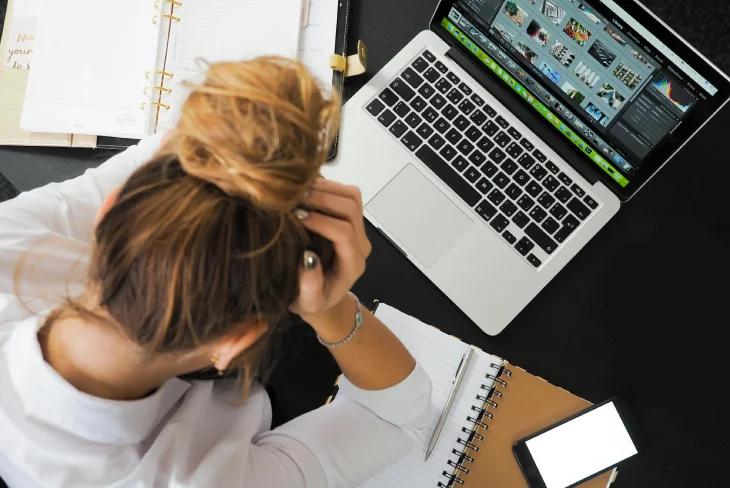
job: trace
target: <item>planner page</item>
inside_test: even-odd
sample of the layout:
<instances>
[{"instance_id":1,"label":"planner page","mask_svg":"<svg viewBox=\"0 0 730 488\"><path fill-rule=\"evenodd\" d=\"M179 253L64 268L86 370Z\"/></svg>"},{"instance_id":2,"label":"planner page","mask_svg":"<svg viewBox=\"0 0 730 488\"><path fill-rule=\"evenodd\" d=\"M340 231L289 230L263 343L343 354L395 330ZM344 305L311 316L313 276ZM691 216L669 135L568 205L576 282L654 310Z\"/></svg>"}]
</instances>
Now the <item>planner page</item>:
<instances>
[{"instance_id":1,"label":"planner page","mask_svg":"<svg viewBox=\"0 0 730 488\"><path fill-rule=\"evenodd\" d=\"M330 66L330 58L335 51L338 22L339 0L304 0L309 2L309 8L305 26L301 33L298 59L304 64L323 87L331 86L333 78L333 72Z\"/></svg>"},{"instance_id":2,"label":"planner page","mask_svg":"<svg viewBox=\"0 0 730 488\"><path fill-rule=\"evenodd\" d=\"M46 0L42 3L36 44L20 126L26 131L101 135L136 138L148 133L149 120L146 109L140 105L146 100L143 91L146 85L145 72L155 69L159 34L162 22L152 22L156 12L153 0Z\"/></svg>"},{"instance_id":3,"label":"planner page","mask_svg":"<svg viewBox=\"0 0 730 488\"><path fill-rule=\"evenodd\" d=\"M381 304L375 314L405 345L432 379L433 384L432 403L432 423L422 444L401 460L361 485L362 488L412 488L435 487L439 481L445 483L449 481L442 472L452 473L454 468L447 463L451 460L456 461L459 456L453 452L461 453L464 447L457 440L467 438L469 434L461 430L465 428L470 432L474 424L466 419L478 415L471 406L481 407L483 403L475 397L487 393L481 386L491 387L493 383L486 375L495 373L502 364L502 359L475 349L464 378L456 396L436 446L428 461L424 461L429 442L450 392L460 362L469 345L387 305Z\"/></svg>"}]
</instances>

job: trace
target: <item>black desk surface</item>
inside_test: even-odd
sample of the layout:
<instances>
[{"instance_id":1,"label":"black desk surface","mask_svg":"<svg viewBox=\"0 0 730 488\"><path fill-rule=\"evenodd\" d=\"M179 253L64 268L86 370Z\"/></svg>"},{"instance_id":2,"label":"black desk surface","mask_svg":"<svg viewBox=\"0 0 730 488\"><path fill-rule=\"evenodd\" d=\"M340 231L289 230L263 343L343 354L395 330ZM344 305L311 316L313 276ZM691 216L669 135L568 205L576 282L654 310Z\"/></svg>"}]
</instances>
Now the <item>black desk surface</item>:
<instances>
[{"instance_id":1,"label":"black desk surface","mask_svg":"<svg viewBox=\"0 0 730 488\"><path fill-rule=\"evenodd\" d=\"M730 486L730 431L724 393L728 371L724 328L730 325L726 312L729 288L724 282L730 274L730 219L726 200L730 183L730 168L724 154L730 125L730 110L725 110L652 181L497 338L487 337L377 233L370 233L375 247L366 275L355 289L365 301L378 298L459 337L595 402L620 393L634 406L648 438L648 449L635 463L622 469L616 487L709 487ZM370 75L376 72L419 31L425 29L437 0L363 0L353 2L351 44L362 38L370 47ZM279 418L289 417L320 405L336 372L332 362L307 333L288 346L274 380ZM728 16L730 7L722 2L670 2L647 0L649 6L725 71L730 71ZM72 176L105 159L107 154L78 149L0 149L0 170L20 191ZM366 81L365 77L348 82L350 94ZM697 154L715 154L717 159L698 160ZM0 196L4 187L0 177Z\"/></svg>"}]
</instances>

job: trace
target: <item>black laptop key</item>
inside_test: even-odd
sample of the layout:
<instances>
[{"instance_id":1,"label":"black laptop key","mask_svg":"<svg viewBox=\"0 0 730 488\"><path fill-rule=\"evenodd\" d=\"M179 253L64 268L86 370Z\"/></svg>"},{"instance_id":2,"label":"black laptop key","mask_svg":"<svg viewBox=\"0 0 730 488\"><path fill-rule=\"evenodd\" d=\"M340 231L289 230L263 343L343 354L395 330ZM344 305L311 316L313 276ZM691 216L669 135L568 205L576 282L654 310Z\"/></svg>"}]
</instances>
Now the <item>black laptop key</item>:
<instances>
[{"instance_id":1,"label":"black laptop key","mask_svg":"<svg viewBox=\"0 0 730 488\"><path fill-rule=\"evenodd\" d=\"M388 106L392 107L395 103L399 101L398 97L393 91L388 88L386 88L379 94L378 98Z\"/></svg>"},{"instance_id":2,"label":"black laptop key","mask_svg":"<svg viewBox=\"0 0 730 488\"><path fill-rule=\"evenodd\" d=\"M489 154L489 156L495 163L499 164L505 159L506 155L502 150L498 148L494 148Z\"/></svg>"},{"instance_id":3,"label":"black laptop key","mask_svg":"<svg viewBox=\"0 0 730 488\"><path fill-rule=\"evenodd\" d=\"M485 114L480 110L476 110L470 115L470 119L475 125L480 126L486 122L487 118Z\"/></svg>"},{"instance_id":4,"label":"black laptop key","mask_svg":"<svg viewBox=\"0 0 730 488\"><path fill-rule=\"evenodd\" d=\"M451 89L453 85L445 78L441 78L436 82L434 86L435 86L436 90L442 94L447 94Z\"/></svg>"},{"instance_id":5,"label":"black laptop key","mask_svg":"<svg viewBox=\"0 0 730 488\"><path fill-rule=\"evenodd\" d=\"M543 221L546 216L547 218L547 213L541 208L539 206L535 206L529 213L529 216L534 220L539 223Z\"/></svg>"},{"instance_id":6,"label":"black laptop key","mask_svg":"<svg viewBox=\"0 0 730 488\"><path fill-rule=\"evenodd\" d=\"M455 145L460 141L462 137L459 131L458 131L454 128L452 128L445 136L447 140L451 143Z\"/></svg>"},{"instance_id":7,"label":"black laptop key","mask_svg":"<svg viewBox=\"0 0 730 488\"><path fill-rule=\"evenodd\" d=\"M554 193L554 194L557 199L564 204L568 202L572 197L572 195L570 191L566 188L562 186Z\"/></svg>"},{"instance_id":8,"label":"black laptop key","mask_svg":"<svg viewBox=\"0 0 730 488\"><path fill-rule=\"evenodd\" d=\"M438 150L445 144L445 140L438 134L435 134L429 139L429 143L434 149Z\"/></svg>"},{"instance_id":9,"label":"black laptop key","mask_svg":"<svg viewBox=\"0 0 730 488\"><path fill-rule=\"evenodd\" d=\"M448 120L452 120L458 115L458 111L456 109L453 105L447 104L441 111L442 115L448 119Z\"/></svg>"},{"instance_id":10,"label":"black laptop key","mask_svg":"<svg viewBox=\"0 0 730 488\"><path fill-rule=\"evenodd\" d=\"M505 199L505 198L504 194L499 191L499 190L495 188L495 189L491 191L487 197L487 199L495 205L499 206Z\"/></svg>"},{"instance_id":11,"label":"black laptop key","mask_svg":"<svg viewBox=\"0 0 730 488\"><path fill-rule=\"evenodd\" d=\"M464 173L464 177L470 182L475 184L480 177L480 175L476 168L472 166L470 166Z\"/></svg>"},{"instance_id":12,"label":"black laptop key","mask_svg":"<svg viewBox=\"0 0 730 488\"><path fill-rule=\"evenodd\" d=\"M493 141L487 137L482 137L477 144L478 148L485 153L488 153L495 145Z\"/></svg>"},{"instance_id":13,"label":"black laptop key","mask_svg":"<svg viewBox=\"0 0 730 488\"><path fill-rule=\"evenodd\" d=\"M487 136L493 137L499 130L499 126L494 123L494 122L490 120L484 125L483 130Z\"/></svg>"},{"instance_id":14,"label":"black laptop key","mask_svg":"<svg viewBox=\"0 0 730 488\"><path fill-rule=\"evenodd\" d=\"M407 116L405 120L406 124L415 129L417 127L421 124L422 120L417 114L412 112L412 113Z\"/></svg>"},{"instance_id":15,"label":"black laptop key","mask_svg":"<svg viewBox=\"0 0 730 488\"><path fill-rule=\"evenodd\" d=\"M425 119L426 120L431 123L433 123L438 117L438 112L431 107L428 107L422 114Z\"/></svg>"},{"instance_id":16,"label":"black laptop key","mask_svg":"<svg viewBox=\"0 0 730 488\"><path fill-rule=\"evenodd\" d=\"M477 189L483 194L485 194L489 192L493 187L493 185L486 177L482 177L478 182L476 185Z\"/></svg>"},{"instance_id":17,"label":"black laptop key","mask_svg":"<svg viewBox=\"0 0 730 488\"><path fill-rule=\"evenodd\" d=\"M439 94L437 92L430 100L431 105L437 109L437 110L441 110L446 103L447 103L445 99Z\"/></svg>"},{"instance_id":18,"label":"black laptop key","mask_svg":"<svg viewBox=\"0 0 730 488\"><path fill-rule=\"evenodd\" d=\"M424 141L419 137L412 131L408 131L408 132L401 140L405 147L411 151L415 151Z\"/></svg>"},{"instance_id":19,"label":"black laptop key","mask_svg":"<svg viewBox=\"0 0 730 488\"><path fill-rule=\"evenodd\" d=\"M426 50L422 53L422 54L425 59L432 63L436 60L436 58L430 51Z\"/></svg>"},{"instance_id":20,"label":"black laptop key","mask_svg":"<svg viewBox=\"0 0 730 488\"><path fill-rule=\"evenodd\" d=\"M475 210L485 221L489 221L492 218L497 214L497 209L491 204L485 200L482 200Z\"/></svg>"},{"instance_id":21,"label":"black laptop key","mask_svg":"<svg viewBox=\"0 0 730 488\"><path fill-rule=\"evenodd\" d=\"M446 78L448 78L450 82L451 82L455 85L459 85L461 82L461 81L453 72L449 72L446 74Z\"/></svg>"},{"instance_id":22,"label":"black laptop key","mask_svg":"<svg viewBox=\"0 0 730 488\"><path fill-rule=\"evenodd\" d=\"M391 125L390 129L389 129L392 134L399 138L408 130L408 128L405 123L400 120L398 120L393 124Z\"/></svg>"},{"instance_id":23,"label":"black laptop key","mask_svg":"<svg viewBox=\"0 0 730 488\"><path fill-rule=\"evenodd\" d=\"M440 77L440 73L432 67L429 67L424 74L424 78L430 82L433 83L437 81Z\"/></svg>"},{"instance_id":24,"label":"black laptop key","mask_svg":"<svg viewBox=\"0 0 730 488\"><path fill-rule=\"evenodd\" d=\"M508 217L511 217L514 213L518 211L517 207L513 202L509 200L505 200L503 204L500 206L500 210Z\"/></svg>"},{"instance_id":25,"label":"black laptop key","mask_svg":"<svg viewBox=\"0 0 730 488\"><path fill-rule=\"evenodd\" d=\"M451 161L456 155L457 154L455 149L451 146L447 144L439 151L439 154L447 161Z\"/></svg>"},{"instance_id":26,"label":"black laptop key","mask_svg":"<svg viewBox=\"0 0 730 488\"><path fill-rule=\"evenodd\" d=\"M579 219L584 220L590 215L591 210L587 207L579 200L577 198L573 198L567 205L568 209L576 215Z\"/></svg>"},{"instance_id":27,"label":"black laptop key","mask_svg":"<svg viewBox=\"0 0 730 488\"><path fill-rule=\"evenodd\" d=\"M396 119L396 115L392 112L389 110L384 110L386 111L382 112L378 118L378 120L383 126L387 127Z\"/></svg>"},{"instance_id":28,"label":"black laptop key","mask_svg":"<svg viewBox=\"0 0 730 488\"><path fill-rule=\"evenodd\" d=\"M464 94L468 96L472 94L473 91L469 86L462 82L462 83L459 84L459 88Z\"/></svg>"},{"instance_id":29,"label":"black laptop key","mask_svg":"<svg viewBox=\"0 0 730 488\"><path fill-rule=\"evenodd\" d=\"M585 191L580 187L576 184L575 184L571 186L571 191L576 194L579 198L581 198L585 196Z\"/></svg>"},{"instance_id":30,"label":"black laptop key","mask_svg":"<svg viewBox=\"0 0 730 488\"><path fill-rule=\"evenodd\" d=\"M528 175L524 170L520 169L513 177L514 180L518 185L523 186L527 183L530 179Z\"/></svg>"},{"instance_id":31,"label":"black laptop key","mask_svg":"<svg viewBox=\"0 0 730 488\"><path fill-rule=\"evenodd\" d=\"M456 88L452 88L446 96L448 100L449 100L455 105L459 103L464 97L463 93Z\"/></svg>"},{"instance_id":32,"label":"black laptop key","mask_svg":"<svg viewBox=\"0 0 730 488\"><path fill-rule=\"evenodd\" d=\"M487 177L492 178L498 171L498 169L496 165L490 161L488 161L482 165L480 169Z\"/></svg>"},{"instance_id":33,"label":"black laptop key","mask_svg":"<svg viewBox=\"0 0 730 488\"><path fill-rule=\"evenodd\" d=\"M390 84L390 88L395 92L402 98L407 101L411 100L415 95L414 90L404 82L401 78L397 78Z\"/></svg>"},{"instance_id":34,"label":"black laptop key","mask_svg":"<svg viewBox=\"0 0 730 488\"><path fill-rule=\"evenodd\" d=\"M400 117L403 118L410 112L410 108L409 107L405 102L401 101L399 101L392 110Z\"/></svg>"},{"instance_id":35,"label":"black laptop key","mask_svg":"<svg viewBox=\"0 0 730 488\"><path fill-rule=\"evenodd\" d=\"M549 213L554 216L556 220L561 220L567 213L567 211L559 202L552 207L550 208Z\"/></svg>"},{"instance_id":36,"label":"black laptop key","mask_svg":"<svg viewBox=\"0 0 730 488\"><path fill-rule=\"evenodd\" d=\"M515 139L518 140L520 140L522 136L520 132L515 129L514 127L510 127L508 130L509 135Z\"/></svg>"},{"instance_id":37,"label":"black laptop key","mask_svg":"<svg viewBox=\"0 0 730 488\"><path fill-rule=\"evenodd\" d=\"M544 208L547 209L551 207L555 202L555 198L547 192L543 192L538 198L537 200L540 205Z\"/></svg>"},{"instance_id":38,"label":"black laptop key","mask_svg":"<svg viewBox=\"0 0 730 488\"><path fill-rule=\"evenodd\" d=\"M435 65L436 69L440 71L442 74L446 74L448 72L448 68L440 61L436 61Z\"/></svg>"},{"instance_id":39,"label":"black laptop key","mask_svg":"<svg viewBox=\"0 0 730 488\"><path fill-rule=\"evenodd\" d=\"M410 105L415 111L419 113L424 110L427 106L427 104L425 100L419 96L416 96L410 103Z\"/></svg>"},{"instance_id":40,"label":"black laptop key","mask_svg":"<svg viewBox=\"0 0 730 488\"><path fill-rule=\"evenodd\" d=\"M510 244L514 244L516 241L516 237L508 231L504 231L502 235L503 235L504 239Z\"/></svg>"},{"instance_id":41,"label":"black laptop key","mask_svg":"<svg viewBox=\"0 0 730 488\"><path fill-rule=\"evenodd\" d=\"M549 217L542 223L541 227L549 234L553 234L560 226L556 220L551 217Z\"/></svg>"},{"instance_id":42,"label":"black laptop key","mask_svg":"<svg viewBox=\"0 0 730 488\"><path fill-rule=\"evenodd\" d=\"M479 151L473 151L469 156L469 161L471 161L476 167L480 167L486 160L486 156L484 154Z\"/></svg>"},{"instance_id":43,"label":"black laptop key","mask_svg":"<svg viewBox=\"0 0 730 488\"><path fill-rule=\"evenodd\" d=\"M412 67L418 72L421 73L429 66L428 62L423 59L423 58L419 57L412 63Z\"/></svg>"},{"instance_id":44,"label":"black laptop key","mask_svg":"<svg viewBox=\"0 0 730 488\"><path fill-rule=\"evenodd\" d=\"M457 171L461 173L462 172L467 168L469 167L469 162L461 156L457 156L451 164Z\"/></svg>"},{"instance_id":45,"label":"black laptop key","mask_svg":"<svg viewBox=\"0 0 730 488\"><path fill-rule=\"evenodd\" d=\"M460 130L463 131L470 126L470 124L468 120L463 115L459 115L454 121L454 125Z\"/></svg>"},{"instance_id":46,"label":"black laptop key","mask_svg":"<svg viewBox=\"0 0 730 488\"><path fill-rule=\"evenodd\" d=\"M517 159L524 151L522 147L516 142L512 142L506 149L507 154L508 154L513 158Z\"/></svg>"},{"instance_id":47,"label":"black laptop key","mask_svg":"<svg viewBox=\"0 0 730 488\"><path fill-rule=\"evenodd\" d=\"M509 177L500 171L493 179L494 183L500 188L502 189L506 188L510 181Z\"/></svg>"},{"instance_id":48,"label":"black laptop key","mask_svg":"<svg viewBox=\"0 0 730 488\"><path fill-rule=\"evenodd\" d=\"M507 146L511 141L511 139L505 132L501 131L493 138L493 139L495 143L499 146L503 148Z\"/></svg>"},{"instance_id":49,"label":"black laptop key","mask_svg":"<svg viewBox=\"0 0 730 488\"><path fill-rule=\"evenodd\" d=\"M539 227L534 223L530 223L525 230L525 232L529 238L533 241L548 254L552 254L557 248L557 243Z\"/></svg>"},{"instance_id":50,"label":"black laptop key","mask_svg":"<svg viewBox=\"0 0 730 488\"><path fill-rule=\"evenodd\" d=\"M518 211L513 217L512 220L518 227L523 228L528 224L530 220L528 216L524 213L522 211Z\"/></svg>"},{"instance_id":51,"label":"black laptop key","mask_svg":"<svg viewBox=\"0 0 730 488\"><path fill-rule=\"evenodd\" d=\"M465 99L458 105L459 110L461 111L468 116L469 115L476 109L476 106L471 102L469 100Z\"/></svg>"},{"instance_id":52,"label":"black laptop key","mask_svg":"<svg viewBox=\"0 0 730 488\"><path fill-rule=\"evenodd\" d=\"M563 173L558 174L558 178L564 185L569 187L572 183L572 181L568 176Z\"/></svg>"},{"instance_id":53,"label":"black laptop key","mask_svg":"<svg viewBox=\"0 0 730 488\"><path fill-rule=\"evenodd\" d=\"M423 78L416 73L411 67L405 69L401 75L402 78L407 82L414 88L418 88L423 82Z\"/></svg>"},{"instance_id":54,"label":"black laptop key","mask_svg":"<svg viewBox=\"0 0 730 488\"><path fill-rule=\"evenodd\" d=\"M442 117L443 118L439 118L434 124L434 128L440 133L443 134L447 132L450 128L452 126Z\"/></svg>"},{"instance_id":55,"label":"black laptop key","mask_svg":"<svg viewBox=\"0 0 730 488\"><path fill-rule=\"evenodd\" d=\"M428 124L424 123L423 123L417 130L418 135L423 138L426 139L432 135L434 131Z\"/></svg>"},{"instance_id":56,"label":"black laptop key","mask_svg":"<svg viewBox=\"0 0 730 488\"><path fill-rule=\"evenodd\" d=\"M526 138L523 138L520 142L520 143L527 151L531 151L534 149L534 145Z\"/></svg>"},{"instance_id":57,"label":"black laptop key","mask_svg":"<svg viewBox=\"0 0 730 488\"><path fill-rule=\"evenodd\" d=\"M461 175L453 169L450 165L446 164L440 156L427 146L423 145L416 153L416 156L430 169L450 188L471 207L475 206L481 199L479 192L463 179Z\"/></svg>"},{"instance_id":58,"label":"black laptop key","mask_svg":"<svg viewBox=\"0 0 730 488\"><path fill-rule=\"evenodd\" d=\"M502 170L509 175L511 175L516 171L518 167L516 163L512 160L510 158L506 158L502 164L501 165Z\"/></svg>"},{"instance_id":59,"label":"black laptop key","mask_svg":"<svg viewBox=\"0 0 730 488\"><path fill-rule=\"evenodd\" d=\"M385 104L379 100L375 98L366 108L367 110L371 115L376 116L385 108Z\"/></svg>"},{"instance_id":60,"label":"black laptop key","mask_svg":"<svg viewBox=\"0 0 730 488\"><path fill-rule=\"evenodd\" d=\"M471 144L468 140L464 139L461 139L463 140L457 145L457 149L465 156L469 155L473 150L475 145Z\"/></svg>"},{"instance_id":61,"label":"black laptop key","mask_svg":"<svg viewBox=\"0 0 730 488\"><path fill-rule=\"evenodd\" d=\"M531 156L529 154L525 153L518 158L518 162L525 170L529 170L535 163L535 159Z\"/></svg>"},{"instance_id":62,"label":"black laptop key","mask_svg":"<svg viewBox=\"0 0 730 488\"><path fill-rule=\"evenodd\" d=\"M534 243L527 238L528 237L524 237L515 245L515 249L524 256L531 251L534 247Z\"/></svg>"},{"instance_id":63,"label":"black laptop key","mask_svg":"<svg viewBox=\"0 0 730 488\"><path fill-rule=\"evenodd\" d=\"M525 191L534 198L537 198L539 195L543 190L541 186L536 182L531 180L525 188Z\"/></svg>"},{"instance_id":64,"label":"black laptop key","mask_svg":"<svg viewBox=\"0 0 730 488\"><path fill-rule=\"evenodd\" d=\"M484 105L484 101L480 96L475 93L471 96L471 99L476 105L480 107ZM465 92L468 95L467 91L462 88ZM462 84L464 87L469 88L465 86L467 85Z\"/></svg>"},{"instance_id":65,"label":"black laptop key","mask_svg":"<svg viewBox=\"0 0 730 488\"><path fill-rule=\"evenodd\" d=\"M477 127L471 126L465 133L466 137L473 142L477 142L481 136L481 132Z\"/></svg>"},{"instance_id":66,"label":"black laptop key","mask_svg":"<svg viewBox=\"0 0 730 488\"><path fill-rule=\"evenodd\" d=\"M569 214L563 221L562 223L564 227L568 227L574 230L580 225L580 221L574 217L575 216Z\"/></svg>"},{"instance_id":67,"label":"black laptop key","mask_svg":"<svg viewBox=\"0 0 730 488\"><path fill-rule=\"evenodd\" d=\"M487 103L484 107L484 111L486 112L489 117L493 117L498 113L489 105Z\"/></svg>"},{"instance_id":68,"label":"black laptop key","mask_svg":"<svg viewBox=\"0 0 730 488\"><path fill-rule=\"evenodd\" d=\"M517 202L517 204L520 208L526 212L527 212L533 207L535 203L533 199L532 199L527 195L522 195Z\"/></svg>"},{"instance_id":69,"label":"black laptop key","mask_svg":"<svg viewBox=\"0 0 730 488\"><path fill-rule=\"evenodd\" d=\"M559 172L559 168L551 161L547 161L545 164L545 165L549 171L553 174L558 174Z\"/></svg>"},{"instance_id":70,"label":"black laptop key","mask_svg":"<svg viewBox=\"0 0 730 488\"><path fill-rule=\"evenodd\" d=\"M496 231L501 233L509 224L509 220L501 214L497 214L492 220L490 224Z\"/></svg>"},{"instance_id":71,"label":"black laptop key","mask_svg":"<svg viewBox=\"0 0 730 488\"><path fill-rule=\"evenodd\" d=\"M535 268L539 268L540 267L542 263L541 262L534 254L530 254L527 259Z\"/></svg>"},{"instance_id":72,"label":"black laptop key","mask_svg":"<svg viewBox=\"0 0 730 488\"><path fill-rule=\"evenodd\" d=\"M576 229L565 226L562 226L560 230L554 235L554 239L559 243L563 243L574 231Z\"/></svg>"},{"instance_id":73,"label":"black laptop key","mask_svg":"<svg viewBox=\"0 0 730 488\"><path fill-rule=\"evenodd\" d=\"M501 116L497 116L495 120L499 126L503 129L508 129L506 128L510 127L509 123Z\"/></svg>"},{"instance_id":74,"label":"black laptop key","mask_svg":"<svg viewBox=\"0 0 730 488\"><path fill-rule=\"evenodd\" d=\"M541 181L548 173L546 169L541 165L540 164L536 164L530 171L530 173L537 181Z\"/></svg>"},{"instance_id":75,"label":"black laptop key","mask_svg":"<svg viewBox=\"0 0 730 488\"><path fill-rule=\"evenodd\" d=\"M520 197L520 196L523 192L521 188L516 184L515 183L511 183L505 191L505 192L511 199L515 200Z\"/></svg>"},{"instance_id":76,"label":"black laptop key","mask_svg":"<svg viewBox=\"0 0 730 488\"><path fill-rule=\"evenodd\" d=\"M430 85L428 84L424 84L419 88L418 92L423 98L427 100L435 93L435 89Z\"/></svg>"},{"instance_id":77,"label":"black laptop key","mask_svg":"<svg viewBox=\"0 0 730 488\"><path fill-rule=\"evenodd\" d=\"M560 185L560 182L557 180L552 176L548 176L542 183L548 191L552 192L556 190Z\"/></svg>"},{"instance_id":78,"label":"black laptop key","mask_svg":"<svg viewBox=\"0 0 730 488\"><path fill-rule=\"evenodd\" d=\"M598 207L598 203L592 198L590 196L586 196L583 200L588 207L592 209L596 209Z\"/></svg>"},{"instance_id":79,"label":"black laptop key","mask_svg":"<svg viewBox=\"0 0 730 488\"><path fill-rule=\"evenodd\" d=\"M539 161L543 163L547 161L547 158L541 151L536 149L536 150L533 151L533 156Z\"/></svg>"}]
</instances>

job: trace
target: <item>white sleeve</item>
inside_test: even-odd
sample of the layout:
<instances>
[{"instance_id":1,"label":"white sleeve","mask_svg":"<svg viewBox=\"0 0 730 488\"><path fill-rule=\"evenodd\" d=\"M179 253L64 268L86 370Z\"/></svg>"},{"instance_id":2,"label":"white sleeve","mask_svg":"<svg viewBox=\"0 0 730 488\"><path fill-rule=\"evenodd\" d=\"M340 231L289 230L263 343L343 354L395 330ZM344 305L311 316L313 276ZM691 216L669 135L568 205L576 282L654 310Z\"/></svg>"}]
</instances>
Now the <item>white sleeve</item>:
<instances>
[{"instance_id":1,"label":"white sleeve","mask_svg":"<svg viewBox=\"0 0 730 488\"><path fill-rule=\"evenodd\" d=\"M24 193L13 199L0 204L0 293L13 293L13 277L16 266L22 256L36 244L42 241L53 239L52 253L45 252L43 265L44 280L65 280L73 264L69 250L75 244L77 248L87 246L91 242L96 216L107 194L124 183L135 169L150 159L159 148L163 134L161 133L142 141L97 167L76 178L60 183L55 183Z\"/></svg>"},{"instance_id":2,"label":"white sleeve","mask_svg":"<svg viewBox=\"0 0 730 488\"><path fill-rule=\"evenodd\" d=\"M431 380L418 364L413 372L399 384L386 390L376 391L361 390L345 380L340 384L340 393L332 403L300 417L272 431L264 433L253 440L255 444L249 460L245 486L285 486L289 488L306 488L321 487L336 488L355 487L402 458L412 449L424 441L427 427L431 418Z\"/></svg>"}]
</instances>

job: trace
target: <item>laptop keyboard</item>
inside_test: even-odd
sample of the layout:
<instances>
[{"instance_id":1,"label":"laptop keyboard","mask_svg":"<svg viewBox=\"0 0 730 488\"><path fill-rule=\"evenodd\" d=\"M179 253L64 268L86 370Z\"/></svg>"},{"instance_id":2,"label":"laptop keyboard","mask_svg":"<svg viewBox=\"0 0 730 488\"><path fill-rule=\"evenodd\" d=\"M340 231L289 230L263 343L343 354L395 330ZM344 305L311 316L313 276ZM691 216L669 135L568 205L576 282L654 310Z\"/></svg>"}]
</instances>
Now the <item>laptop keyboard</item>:
<instances>
[{"instance_id":1,"label":"laptop keyboard","mask_svg":"<svg viewBox=\"0 0 730 488\"><path fill-rule=\"evenodd\" d=\"M365 107L368 112L449 187L510 246L533 266L538 269L583 223L599 206L599 202L564 173L501 115L431 53L426 49Z\"/></svg>"}]
</instances>

